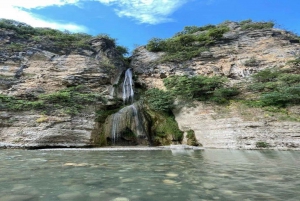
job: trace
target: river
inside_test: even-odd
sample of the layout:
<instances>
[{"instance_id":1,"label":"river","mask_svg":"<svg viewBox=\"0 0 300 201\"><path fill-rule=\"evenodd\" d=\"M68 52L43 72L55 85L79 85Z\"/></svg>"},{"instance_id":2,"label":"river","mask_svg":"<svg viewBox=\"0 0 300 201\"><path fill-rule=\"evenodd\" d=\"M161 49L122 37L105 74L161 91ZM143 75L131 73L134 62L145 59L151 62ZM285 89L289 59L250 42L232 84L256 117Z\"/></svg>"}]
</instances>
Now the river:
<instances>
[{"instance_id":1,"label":"river","mask_svg":"<svg viewBox=\"0 0 300 201\"><path fill-rule=\"evenodd\" d=\"M84 150L8 150L0 150L0 201L54 201L58 200L87 201L194 201L216 200L225 201L264 201L268 200L277 201L281 200L290 201L300 201L300 152L292 151L285 151L263 150L259 151L237 150L163 150L106 151Z\"/></svg>"}]
</instances>

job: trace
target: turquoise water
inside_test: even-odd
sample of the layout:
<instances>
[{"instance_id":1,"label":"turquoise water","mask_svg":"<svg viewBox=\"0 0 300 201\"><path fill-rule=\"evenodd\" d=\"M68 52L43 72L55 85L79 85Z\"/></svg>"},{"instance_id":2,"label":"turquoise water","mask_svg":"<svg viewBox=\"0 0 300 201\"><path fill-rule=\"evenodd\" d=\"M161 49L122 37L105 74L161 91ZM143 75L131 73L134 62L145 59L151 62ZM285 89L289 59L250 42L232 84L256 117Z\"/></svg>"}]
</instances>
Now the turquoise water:
<instances>
[{"instance_id":1,"label":"turquoise water","mask_svg":"<svg viewBox=\"0 0 300 201\"><path fill-rule=\"evenodd\" d=\"M74 151L8 150L0 150L0 200L4 201L39 200L54 201L58 200L103 201L187 201L209 200L234 201L263 201L270 200L275 201L279 200L300 201L300 152L286 151L251 151L229 150L181 151L97 151Z\"/></svg>"}]
</instances>

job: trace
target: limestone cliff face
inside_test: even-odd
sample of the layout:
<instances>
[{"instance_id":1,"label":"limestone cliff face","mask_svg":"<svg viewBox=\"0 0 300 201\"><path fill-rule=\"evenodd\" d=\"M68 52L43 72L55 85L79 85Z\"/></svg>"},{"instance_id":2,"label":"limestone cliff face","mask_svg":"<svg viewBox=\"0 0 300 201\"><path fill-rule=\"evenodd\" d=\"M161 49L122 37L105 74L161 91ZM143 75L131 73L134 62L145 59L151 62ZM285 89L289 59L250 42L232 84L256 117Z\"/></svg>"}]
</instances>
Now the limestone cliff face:
<instances>
[{"instance_id":1,"label":"limestone cliff face","mask_svg":"<svg viewBox=\"0 0 300 201\"><path fill-rule=\"evenodd\" d=\"M70 87L83 86L91 93L98 94L105 98L109 99L109 93L112 85L118 77L126 68L121 56L116 50L114 44L109 39L101 37L92 39L88 41L90 48L85 49L81 48L70 49L66 51L53 47L52 41L43 41L37 42L18 38L15 31L0 29L0 94L22 100L35 100L41 95L51 94ZM94 144L92 140L91 134L95 127L95 114L96 108L104 104L104 102L96 102L75 114L69 114L61 112L62 108L49 112L41 110L19 111L13 111L0 107L0 147L4 146L29 147L54 146L89 146ZM16 49L12 48L14 44L21 44L22 48Z\"/></svg>"},{"instance_id":2,"label":"limestone cliff face","mask_svg":"<svg viewBox=\"0 0 300 201\"><path fill-rule=\"evenodd\" d=\"M121 131L123 141L130 145L136 144L140 140L145 144L145 138L155 141L151 137L152 127L164 121L158 118L150 125L146 113L136 113L132 107L128 105L122 112L118 112L122 103L122 77L127 67L112 41L104 37L90 38L87 43L88 47L60 47L49 38L27 39L21 38L15 30L0 29L0 147L53 147L57 146L68 147L93 146L113 140L111 128L115 127ZM294 40L291 33L277 29L267 29L246 31L241 29L239 23L229 23L230 31L224 34L210 49L189 60L182 62L159 62L165 53L161 52L157 53L150 52L144 47L137 48L134 52L130 66L133 70L136 90L141 92L145 89L156 88L164 89L163 78L174 75L219 75L228 77L231 85L242 85L253 74L265 68L279 67L284 68L290 60L297 58L300 54L300 47L299 40ZM299 107L288 107L288 115L275 115L257 108L249 108L237 103L232 103L228 106L219 106L212 104L196 102L195 107L179 106L173 111L180 129L186 133L192 129L198 142L205 147L220 148L249 149L266 146L277 149L300 149L300 138ZM162 133L173 136L165 122L161 129L158 125ZM46 106L41 107L39 100L45 101ZM114 117L119 119L119 123L114 125ZM139 120L146 120L141 123L135 118L140 114ZM14 99L14 108L10 103ZM182 143L188 143L186 137ZM138 136L131 136L134 131ZM171 143L172 139L165 139Z\"/></svg>"},{"instance_id":3,"label":"limestone cliff face","mask_svg":"<svg viewBox=\"0 0 300 201\"><path fill-rule=\"evenodd\" d=\"M289 60L299 57L300 53L300 47L299 40L293 40L292 33L277 29L267 29L246 31L242 30L238 23L230 23L229 25L231 30L223 35L222 39L220 40L207 51L203 52L194 58L180 63L159 61L165 53L161 52L158 53L150 52L143 46L136 49L132 57L132 61L131 65L138 77L138 82L148 88L157 88L164 89L163 78L174 75L220 75L228 77L231 84L238 84L247 81L249 77L257 72L266 68L280 67L284 68ZM287 118L270 116L268 112L253 108L247 108L243 106L232 104L228 106L221 107L214 105L201 103L197 103L195 108L186 107L175 109L173 112L182 131L194 130L197 140L205 147L218 148L251 149L267 146L276 149L300 149L300 125L299 121L292 121ZM299 119L299 108L291 107L288 112ZM247 63L251 59L255 61L251 64ZM187 143L187 139L183 139L183 143Z\"/></svg>"},{"instance_id":4,"label":"limestone cliff face","mask_svg":"<svg viewBox=\"0 0 300 201\"><path fill-rule=\"evenodd\" d=\"M290 33L283 30L275 29L269 29L244 31L235 23L231 23L231 30L223 35L222 40L218 41L215 45L211 47L209 51L202 52L199 56L187 61L179 63L169 62L160 63L159 60L164 54L163 52L156 53L147 51L144 45L135 50L132 59L131 66L139 76L139 82L150 88L155 87L161 88L163 85L162 79L169 76L174 75L224 75L231 79L232 82L236 82L243 79L260 70L269 67L276 67L285 66L287 61L293 59L300 54L300 46L299 41L292 40L292 36ZM257 63L249 66L245 63L252 58L255 58Z\"/></svg>"},{"instance_id":5,"label":"limestone cliff face","mask_svg":"<svg viewBox=\"0 0 300 201\"><path fill-rule=\"evenodd\" d=\"M183 131L194 130L196 139L205 147L210 148L246 149L254 149L259 148L260 144L261 142L263 148L265 144L269 148L284 150L291 149L300 150L300 123L295 121L279 120L278 117L271 116L266 112L258 108L248 108L239 104L232 104L226 108L210 104L196 103L197 107L185 107L174 110L174 113L180 129ZM300 109L300 107L296 107L290 109L295 111ZM298 111L297 115L300 115Z\"/></svg>"}]
</instances>

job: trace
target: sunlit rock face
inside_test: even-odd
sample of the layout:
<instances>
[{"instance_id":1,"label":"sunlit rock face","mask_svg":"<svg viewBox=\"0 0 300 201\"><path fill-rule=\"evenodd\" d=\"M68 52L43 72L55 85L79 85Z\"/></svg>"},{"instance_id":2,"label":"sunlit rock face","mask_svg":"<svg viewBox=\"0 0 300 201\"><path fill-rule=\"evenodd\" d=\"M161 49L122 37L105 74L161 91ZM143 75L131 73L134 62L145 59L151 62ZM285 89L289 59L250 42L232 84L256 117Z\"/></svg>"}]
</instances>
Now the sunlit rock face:
<instances>
[{"instance_id":1,"label":"sunlit rock face","mask_svg":"<svg viewBox=\"0 0 300 201\"><path fill-rule=\"evenodd\" d=\"M137 83L148 88L154 88L165 89L163 82L164 78L175 75L182 75L193 76L197 75L216 76L226 76L229 80L229 85L238 84L249 80L250 76L266 68L283 68L288 67L287 62L300 56L300 47L299 40L292 40L293 34L283 30L275 29L249 30L242 30L238 23L229 23L230 31L224 34L221 40L197 56L189 60L181 62L160 62L165 54L164 52L149 52L144 45L134 51L132 58L131 67L138 76ZM260 142L265 142L268 148L281 149L300 149L300 126L299 121L290 120L279 115L275 116L270 116L267 112L260 109L250 108L245 108L240 105L233 105L220 107L209 104L197 103L196 108L192 108L179 106L173 112L179 125L180 129L186 133L190 130L194 131L199 144L201 144L205 147L220 148L249 149L262 148L258 146ZM287 110L295 116L299 115L299 107L292 107ZM251 58L255 58L255 62L247 63ZM184 138L182 143L188 143L188 139Z\"/></svg>"},{"instance_id":2,"label":"sunlit rock face","mask_svg":"<svg viewBox=\"0 0 300 201\"><path fill-rule=\"evenodd\" d=\"M277 67L284 68L289 61L300 55L300 47L299 40L291 40L291 33L278 29L244 30L236 23L229 23L230 30L207 51L203 51L197 56L189 60L181 62L158 62L166 54L162 52L150 52L143 46L136 49L132 55L129 70L122 57L117 51L113 42L105 37L92 38L88 42L89 48L60 48L50 40L29 40L18 37L17 33L13 30L0 29L0 95L13 97L19 100L30 101L38 100L40 96L52 94L78 86L82 86L85 94L97 94L103 98L82 106L81 112L75 112L64 107L56 107L54 101L50 108L23 111L19 108L13 111L4 107L4 99L0 98L0 147L12 146L23 147L37 147L60 146L65 147L98 146L100 133L106 143L120 145L149 144L154 140L151 136L151 119L140 105L132 102L138 99L134 86L140 86L144 89L156 88L164 89L163 79L173 75L205 75L210 76L217 75L229 77L230 85L238 84L248 80L250 76L263 69ZM246 109L238 105L231 105L227 107L221 107L200 103L194 108L177 108L173 112L181 130L186 132L193 129L197 142L205 147L247 149L257 148L257 142L266 142L269 147L277 149L299 149L300 130L299 121L291 121L285 118L276 118L258 109ZM110 114L102 121L97 120L99 117L98 110L119 109ZM299 107L290 107L287 112L299 115ZM251 58L255 58L255 62L247 63ZM184 139L182 143L188 143L188 139ZM171 143L172 139L166 140Z\"/></svg>"},{"instance_id":3,"label":"sunlit rock face","mask_svg":"<svg viewBox=\"0 0 300 201\"><path fill-rule=\"evenodd\" d=\"M0 95L13 97L27 101L33 101L37 100L39 96L44 95L54 94L60 91L74 87L80 86L85 89L85 94L93 93L98 94L104 99L110 99L109 89L118 77L126 68L121 56L115 48L115 46L111 40L101 37L92 39L88 41L89 48L85 49L81 48L71 48L67 51L57 48L50 40L43 40L39 42L25 39L18 39L16 31L0 29ZM52 109L21 111L21 109L14 111L4 108L1 101L6 101L1 99L0 110L0 147L12 146L17 147L72 147L95 146L91 134L95 128L96 109L102 106L111 102L98 101L83 108L79 112L70 114L66 108L57 108L53 102ZM11 48L15 44L21 44L21 50Z\"/></svg>"},{"instance_id":4,"label":"sunlit rock face","mask_svg":"<svg viewBox=\"0 0 300 201\"><path fill-rule=\"evenodd\" d=\"M159 62L165 53L161 52L149 52L144 45L134 51L132 58L131 66L135 73L139 75L137 82L141 83L151 88L163 88L163 78L174 75L205 75L209 76L216 75L223 75L229 78L235 83L248 78L251 75L263 69L273 67L280 67L286 65L286 62L293 59L300 54L300 43L294 43L291 39L291 33L282 30L276 29L250 30L243 31L237 24L232 23L231 30L223 35L222 39L208 49L210 51L204 51L198 56L186 61L180 62ZM254 58L257 62L247 66L247 60Z\"/></svg>"}]
</instances>

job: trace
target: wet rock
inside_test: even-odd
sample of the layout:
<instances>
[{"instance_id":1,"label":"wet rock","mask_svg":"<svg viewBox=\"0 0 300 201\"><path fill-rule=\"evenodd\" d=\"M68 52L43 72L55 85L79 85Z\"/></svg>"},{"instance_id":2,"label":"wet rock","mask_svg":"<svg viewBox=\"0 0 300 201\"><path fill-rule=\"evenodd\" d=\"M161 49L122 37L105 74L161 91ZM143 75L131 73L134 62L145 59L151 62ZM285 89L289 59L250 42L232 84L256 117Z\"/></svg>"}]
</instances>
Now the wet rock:
<instances>
[{"instance_id":1,"label":"wet rock","mask_svg":"<svg viewBox=\"0 0 300 201\"><path fill-rule=\"evenodd\" d=\"M119 197L117 198L116 198L110 201L130 201L128 198L124 197Z\"/></svg>"},{"instance_id":2,"label":"wet rock","mask_svg":"<svg viewBox=\"0 0 300 201\"><path fill-rule=\"evenodd\" d=\"M213 184L211 183L203 183L202 186L206 189L213 189L217 187Z\"/></svg>"},{"instance_id":3,"label":"wet rock","mask_svg":"<svg viewBox=\"0 0 300 201\"><path fill-rule=\"evenodd\" d=\"M64 201L66 200L71 201L81 201L86 199L86 195L85 197L82 193L78 192L69 192L67 193L66 193L58 195L59 200Z\"/></svg>"},{"instance_id":4,"label":"wet rock","mask_svg":"<svg viewBox=\"0 0 300 201\"><path fill-rule=\"evenodd\" d=\"M166 184L171 185L176 183L176 181L168 179L163 180L163 183Z\"/></svg>"},{"instance_id":5,"label":"wet rock","mask_svg":"<svg viewBox=\"0 0 300 201\"><path fill-rule=\"evenodd\" d=\"M39 199L39 198L34 196L28 195L10 195L4 196L6 195L2 196L4 195L1 196L1 201L38 201Z\"/></svg>"},{"instance_id":6,"label":"wet rock","mask_svg":"<svg viewBox=\"0 0 300 201\"><path fill-rule=\"evenodd\" d=\"M170 172L171 173L167 173L166 176L171 177L178 177L178 174Z\"/></svg>"}]
</instances>

